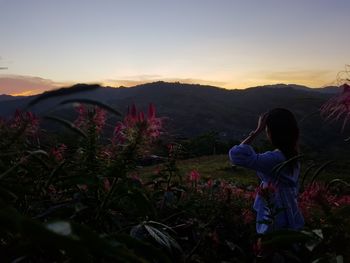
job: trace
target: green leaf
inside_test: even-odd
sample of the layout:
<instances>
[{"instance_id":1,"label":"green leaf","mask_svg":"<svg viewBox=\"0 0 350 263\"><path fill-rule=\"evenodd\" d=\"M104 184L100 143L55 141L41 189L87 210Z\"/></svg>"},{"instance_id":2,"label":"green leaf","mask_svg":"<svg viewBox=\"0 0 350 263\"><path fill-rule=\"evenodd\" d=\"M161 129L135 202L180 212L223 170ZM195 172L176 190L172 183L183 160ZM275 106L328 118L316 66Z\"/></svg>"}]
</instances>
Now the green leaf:
<instances>
[{"instance_id":1,"label":"green leaf","mask_svg":"<svg viewBox=\"0 0 350 263\"><path fill-rule=\"evenodd\" d=\"M159 249L156 248L151 245L131 237L129 235L121 234L116 234L118 235L113 235L118 241L126 245L128 248L133 250L138 255L143 256L143 257L151 262L156 262L156 261L160 262L169 263L172 261L164 254L164 252Z\"/></svg>"},{"instance_id":2,"label":"green leaf","mask_svg":"<svg viewBox=\"0 0 350 263\"><path fill-rule=\"evenodd\" d=\"M176 234L176 232L170 227L162 223L154 221L149 221L145 222L145 224L150 225L155 225L159 227L163 227L163 228L171 231Z\"/></svg>"},{"instance_id":3,"label":"green leaf","mask_svg":"<svg viewBox=\"0 0 350 263\"><path fill-rule=\"evenodd\" d=\"M12 192L8 189L6 189L0 186L0 198L2 198L8 201L17 199L18 198L17 195Z\"/></svg>"},{"instance_id":4,"label":"green leaf","mask_svg":"<svg viewBox=\"0 0 350 263\"><path fill-rule=\"evenodd\" d=\"M52 181L62 169L66 163L65 162L64 160L63 162L62 162L57 166L53 169L48 177L48 181L47 179L45 186L48 187L51 183Z\"/></svg>"},{"instance_id":5,"label":"green leaf","mask_svg":"<svg viewBox=\"0 0 350 263\"><path fill-rule=\"evenodd\" d=\"M262 244L268 246L279 247L287 245L292 245L293 243L304 242L305 242L313 238L313 235L307 232L298 231L292 230L278 230L267 234L262 237Z\"/></svg>"},{"instance_id":6,"label":"green leaf","mask_svg":"<svg viewBox=\"0 0 350 263\"><path fill-rule=\"evenodd\" d=\"M154 227L148 225L144 225L145 228L152 237L161 245L172 251L172 248L176 248L178 251L182 251L181 247L179 245L168 233L160 231L160 230Z\"/></svg>"}]
</instances>

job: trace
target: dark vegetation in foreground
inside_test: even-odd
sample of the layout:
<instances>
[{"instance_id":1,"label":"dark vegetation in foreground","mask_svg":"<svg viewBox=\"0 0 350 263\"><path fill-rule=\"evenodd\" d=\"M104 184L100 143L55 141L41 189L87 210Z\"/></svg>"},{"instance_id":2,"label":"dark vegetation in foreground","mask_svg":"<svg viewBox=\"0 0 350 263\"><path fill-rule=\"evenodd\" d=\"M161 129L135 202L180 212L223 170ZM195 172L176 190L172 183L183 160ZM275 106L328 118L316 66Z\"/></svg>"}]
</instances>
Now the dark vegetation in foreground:
<instances>
[{"instance_id":1,"label":"dark vegetation in foreground","mask_svg":"<svg viewBox=\"0 0 350 263\"><path fill-rule=\"evenodd\" d=\"M51 113L39 119L30 112L17 111L12 118L2 119L0 123L0 254L2 262L228 262L322 262L347 261L350 255L349 183L340 179L336 173L318 180L332 163L316 161L313 166L302 160L306 167L301 178L300 205L306 220L306 227L301 231L278 231L262 237L260 243L255 232L255 216L251 206L257 191L268 201L274 195L274 190L255 188L254 177L245 170L230 167L220 156L202 157L191 160L187 157L205 155L209 149L215 154L227 147L215 141L215 132L193 140L177 140L165 133L162 123L164 119L157 117L154 106L149 104L147 115L132 105L124 117L119 112L103 103L85 99L75 100L80 104L75 109L77 117L73 122ZM54 122L64 127L67 137L62 142L61 135L41 128L40 122ZM70 105L75 101L66 99L64 94L46 94L45 101L36 100L32 106L36 106L58 95L63 98L61 104ZM145 168L145 160L157 159L158 164ZM209 141L214 137L212 147L206 149L202 142ZM270 222L263 222L271 225L275 216L272 212ZM276 176L283 167L276 167Z\"/></svg>"}]
</instances>

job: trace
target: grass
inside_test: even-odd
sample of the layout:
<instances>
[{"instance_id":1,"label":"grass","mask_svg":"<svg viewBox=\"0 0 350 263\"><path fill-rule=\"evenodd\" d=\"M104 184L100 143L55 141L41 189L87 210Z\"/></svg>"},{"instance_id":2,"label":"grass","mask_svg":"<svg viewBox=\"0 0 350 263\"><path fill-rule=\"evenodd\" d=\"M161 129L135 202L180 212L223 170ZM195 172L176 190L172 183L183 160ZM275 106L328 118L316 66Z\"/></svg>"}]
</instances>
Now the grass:
<instances>
[{"instance_id":1,"label":"grass","mask_svg":"<svg viewBox=\"0 0 350 263\"><path fill-rule=\"evenodd\" d=\"M212 179L214 180L219 179L224 179L228 181L234 181L236 184L248 186L249 185L258 185L258 180L254 171L246 169L239 167L233 167L229 161L227 155L213 155L211 156L204 156L196 158L181 160L177 162L180 175L187 175L193 170L197 170L200 174L202 179L207 180ZM150 177L153 173L153 172L157 167L157 165L154 166L142 168L140 172L143 177Z\"/></svg>"},{"instance_id":2,"label":"grass","mask_svg":"<svg viewBox=\"0 0 350 263\"><path fill-rule=\"evenodd\" d=\"M197 170L200 174L202 179L206 180L211 179L215 180L218 179L222 179L235 182L237 184L246 186L250 185L257 186L259 182L255 171L240 167L233 167L230 162L227 155L213 155L209 156L205 156L177 161L180 175L188 175L193 170ZM348 167L342 166L336 163L331 164L322 171L317 178L317 180L324 181L329 181L336 178L347 179L348 177ZM149 178L153 175L158 165L141 168L140 173L142 177ZM306 183L312 178L315 171L321 164L315 167L309 174L306 179ZM308 166L307 164L303 164L301 173L302 175Z\"/></svg>"}]
</instances>

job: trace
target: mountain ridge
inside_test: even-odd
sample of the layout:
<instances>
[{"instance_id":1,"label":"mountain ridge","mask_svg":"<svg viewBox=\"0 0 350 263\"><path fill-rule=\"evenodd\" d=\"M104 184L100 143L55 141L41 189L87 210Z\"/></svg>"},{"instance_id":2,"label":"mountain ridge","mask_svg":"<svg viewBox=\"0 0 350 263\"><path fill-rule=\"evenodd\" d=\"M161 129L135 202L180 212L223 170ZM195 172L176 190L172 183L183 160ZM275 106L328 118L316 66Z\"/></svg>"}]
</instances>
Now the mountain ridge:
<instances>
[{"instance_id":1,"label":"mountain ridge","mask_svg":"<svg viewBox=\"0 0 350 263\"><path fill-rule=\"evenodd\" d=\"M321 105L334 95L333 93L321 92L292 85L269 86L263 88L255 87L243 90L239 89L231 90L210 86L163 82L155 82L135 86L131 88L116 88L96 86L96 89L68 95L51 98L41 101L29 109L39 116L54 115L73 121L77 114L70 105L59 105L64 100L78 98L96 100L108 104L124 115L130 105L135 104L140 110L146 110L150 102L154 103L157 109L157 116L166 117L165 122L166 130L174 137L189 138L213 131L217 133L221 140L240 140L254 129L259 115L273 108L281 107L290 109L296 116L297 120L307 120L301 122L300 126L302 133L302 141L309 147L325 153L335 145L343 145L344 136L340 132L341 128L336 124L332 126L325 123L319 114L311 114L319 111ZM16 109L26 109L28 103L39 95L28 97L22 97L18 99L1 101L0 106L0 116L5 117L11 116ZM116 123L118 119L112 119L111 124Z\"/></svg>"},{"instance_id":2,"label":"mountain ridge","mask_svg":"<svg viewBox=\"0 0 350 263\"><path fill-rule=\"evenodd\" d=\"M161 84L165 85L172 84L189 85L193 87L204 88L220 89L230 91L240 90L259 89L271 88L275 89L286 88L291 88L299 90L314 91L324 93L335 93L339 92L342 88L335 86L327 86L319 88L311 88L307 86L298 84L291 84L279 83L275 84L263 85L249 87L242 89L228 89L216 86L208 85L196 84L192 84L177 82L173 82L158 81L154 82L150 82L129 87L122 86L116 87L108 86L104 86L100 85L101 88L110 89L121 89L146 88L155 84ZM7 94L0 94L0 101L24 98L27 97L31 97L40 96L40 95L51 91L49 90L42 93L34 95L24 96L15 96ZM73 87L77 85L96 85L94 84L79 84L79 83L72 86ZM61 89L60 87L56 90Z\"/></svg>"}]
</instances>

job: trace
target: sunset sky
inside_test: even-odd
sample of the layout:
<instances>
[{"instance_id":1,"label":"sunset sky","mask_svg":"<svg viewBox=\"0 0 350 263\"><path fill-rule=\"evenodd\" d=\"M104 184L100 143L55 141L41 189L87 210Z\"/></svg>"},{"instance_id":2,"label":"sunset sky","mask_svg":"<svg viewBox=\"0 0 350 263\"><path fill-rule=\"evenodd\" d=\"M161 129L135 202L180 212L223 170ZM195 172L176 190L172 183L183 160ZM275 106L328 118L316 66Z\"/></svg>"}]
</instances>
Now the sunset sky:
<instances>
[{"instance_id":1,"label":"sunset sky","mask_svg":"<svg viewBox=\"0 0 350 263\"><path fill-rule=\"evenodd\" d=\"M159 80L206 84L227 88L244 88L260 85L278 83L294 83L315 87L323 86L335 83L337 73L350 63L350 0L263 0L123 0L58 0L0 0L0 94L32 94L78 82L93 83L115 86L123 85L127 86Z\"/></svg>"}]
</instances>

